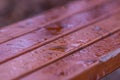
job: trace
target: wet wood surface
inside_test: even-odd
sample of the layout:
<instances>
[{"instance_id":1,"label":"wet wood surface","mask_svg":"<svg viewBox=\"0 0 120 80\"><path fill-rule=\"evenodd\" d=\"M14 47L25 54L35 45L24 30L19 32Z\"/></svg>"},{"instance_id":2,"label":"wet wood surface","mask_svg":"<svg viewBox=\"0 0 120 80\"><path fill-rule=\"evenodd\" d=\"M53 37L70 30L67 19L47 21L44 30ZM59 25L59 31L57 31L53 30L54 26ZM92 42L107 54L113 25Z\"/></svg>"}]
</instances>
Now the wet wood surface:
<instances>
[{"instance_id":1,"label":"wet wood surface","mask_svg":"<svg viewBox=\"0 0 120 80\"><path fill-rule=\"evenodd\" d=\"M58 7L45 12L37 16L15 24L10 25L4 28L0 29L0 80L70 80L97 80L109 73L120 67L120 11L120 0L85 0L83 1L79 0L70 3L64 6Z\"/></svg>"}]
</instances>

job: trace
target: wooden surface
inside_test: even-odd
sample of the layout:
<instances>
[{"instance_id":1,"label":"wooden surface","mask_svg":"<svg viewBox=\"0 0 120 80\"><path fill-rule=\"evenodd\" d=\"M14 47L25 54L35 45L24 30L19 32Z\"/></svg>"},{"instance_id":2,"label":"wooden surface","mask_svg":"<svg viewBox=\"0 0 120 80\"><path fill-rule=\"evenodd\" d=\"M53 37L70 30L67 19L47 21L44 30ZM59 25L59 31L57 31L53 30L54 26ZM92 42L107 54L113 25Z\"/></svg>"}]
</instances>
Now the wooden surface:
<instances>
[{"instance_id":1,"label":"wooden surface","mask_svg":"<svg viewBox=\"0 0 120 80\"><path fill-rule=\"evenodd\" d=\"M33 18L5 27L0 30L0 80L70 80L97 80L109 73L120 67L120 11L120 0L85 0L81 1L78 0L64 6L58 7L45 12Z\"/></svg>"}]
</instances>

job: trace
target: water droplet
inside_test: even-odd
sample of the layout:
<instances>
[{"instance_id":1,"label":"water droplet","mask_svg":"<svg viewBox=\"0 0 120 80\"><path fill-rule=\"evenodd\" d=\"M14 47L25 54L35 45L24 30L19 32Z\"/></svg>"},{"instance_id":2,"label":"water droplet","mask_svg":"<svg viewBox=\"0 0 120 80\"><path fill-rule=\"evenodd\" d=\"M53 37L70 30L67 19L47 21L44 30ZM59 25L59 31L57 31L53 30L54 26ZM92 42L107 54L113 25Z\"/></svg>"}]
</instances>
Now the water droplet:
<instances>
[{"instance_id":1,"label":"water droplet","mask_svg":"<svg viewBox=\"0 0 120 80\"><path fill-rule=\"evenodd\" d=\"M81 38L80 42L85 43L89 41L88 39L84 39L83 41Z\"/></svg>"},{"instance_id":2,"label":"water droplet","mask_svg":"<svg viewBox=\"0 0 120 80\"><path fill-rule=\"evenodd\" d=\"M62 52L65 52L66 48L65 46L55 46L51 48L50 49L50 50L54 50Z\"/></svg>"},{"instance_id":3,"label":"water droplet","mask_svg":"<svg viewBox=\"0 0 120 80\"><path fill-rule=\"evenodd\" d=\"M60 72L61 77L62 76L66 74L64 72Z\"/></svg>"},{"instance_id":4,"label":"water droplet","mask_svg":"<svg viewBox=\"0 0 120 80\"><path fill-rule=\"evenodd\" d=\"M88 51L83 49L84 50L80 50L80 53L88 53Z\"/></svg>"},{"instance_id":5,"label":"water droplet","mask_svg":"<svg viewBox=\"0 0 120 80\"><path fill-rule=\"evenodd\" d=\"M77 62L76 63L76 64L80 64L84 66L84 67L88 67L87 66L84 61L79 61Z\"/></svg>"},{"instance_id":6,"label":"water droplet","mask_svg":"<svg viewBox=\"0 0 120 80\"><path fill-rule=\"evenodd\" d=\"M80 44L78 43L73 43L75 44L71 44L71 46L76 47L80 46Z\"/></svg>"},{"instance_id":7,"label":"water droplet","mask_svg":"<svg viewBox=\"0 0 120 80\"><path fill-rule=\"evenodd\" d=\"M48 57L48 60L51 60L52 58L53 57Z\"/></svg>"},{"instance_id":8,"label":"water droplet","mask_svg":"<svg viewBox=\"0 0 120 80\"><path fill-rule=\"evenodd\" d=\"M98 26L97 26L93 29L96 31L100 31L102 29Z\"/></svg>"},{"instance_id":9,"label":"water droplet","mask_svg":"<svg viewBox=\"0 0 120 80\"><path fill-rule=\"evenodd\" d=\"M102 54L96 53L95 56L100 57L101 55Z\"/></svg>"},{"instance_id":10,"label":"water droplet","mask_svg":"<svg viewBox=\"0 0 120 80\"><path fill-rule=\"evenodd\" d=\"M63 27L59 24L53 24L51 25L46 27L46 29L50 34L55 35L59 34L61 31Z\"/></svg>"}]
</instances>

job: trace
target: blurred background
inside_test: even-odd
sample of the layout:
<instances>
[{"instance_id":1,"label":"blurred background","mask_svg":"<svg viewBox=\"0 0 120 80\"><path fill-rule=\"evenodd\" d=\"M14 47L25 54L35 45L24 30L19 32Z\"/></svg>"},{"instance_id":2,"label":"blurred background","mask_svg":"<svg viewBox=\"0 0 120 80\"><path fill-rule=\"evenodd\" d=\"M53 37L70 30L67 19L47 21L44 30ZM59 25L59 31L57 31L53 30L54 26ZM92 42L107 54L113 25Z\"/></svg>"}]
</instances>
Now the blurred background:
<instances>
[{"instance_id":1,"label":"blurred background","mask_svg":"<svg viewBox=\"0 0 120 80\"><path fill-rule=\"evenodd\" d=\"M0 0L0 26L5 26L16 22L27 18L32 17L46 10L56 7L69 3L71 1L75 1L73 0Z\"/></svg>"},{"instance_id":2,"label":"blurred background","mask_svg":"<svg viewBox=\"0 0 120 80\"><path fill-rule=\"evenodd\" d=\"M117 70L106 76L102 79L100 80L120 80L120 69L117 69Z\"/></svg>"}]
</instances>

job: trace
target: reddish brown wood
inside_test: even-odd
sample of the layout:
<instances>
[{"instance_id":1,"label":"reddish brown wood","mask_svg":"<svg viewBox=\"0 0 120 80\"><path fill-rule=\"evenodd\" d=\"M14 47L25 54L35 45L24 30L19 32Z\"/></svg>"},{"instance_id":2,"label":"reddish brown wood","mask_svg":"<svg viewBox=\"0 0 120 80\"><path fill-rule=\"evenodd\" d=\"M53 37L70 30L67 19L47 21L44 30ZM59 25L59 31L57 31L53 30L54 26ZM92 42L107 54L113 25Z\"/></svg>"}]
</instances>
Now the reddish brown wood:
<instances>
[{"instance_id":1,"label":"reddish brown wood","mask_svg":"<svg viewBox=\"0 0 120 80\"><path fill-rule=\"evenodd\" d=\"M97 80L116 69L120 66L120 59L119 61L120 55L120 49L119 51L120 45L120 4L119 6L120 1L118 0L93 0L86 2L87 0L83 1L79 1L71 3L66 6L53 9L49 11L46 11L45 14L41 14L41 15L24 21L7 27L0 30L1 31L0 38L0 79L3 80L66 80L70 79L77 80ZM72 9L74 5L75 9ZM31 21L33 22L31 25ZM65 11L65 14L61 14L64 13ZM78 4L83 4L81 5ZM83 8L84 5L85 7ZM73 11L70 10L75 10Z\"/></svg>"},{"instance_id":2,"label":"reddish brown wood","mask_svg":"<svg viewBox=\"0 0 120 80\"><path fill-rule=\"evenodd\" d=\"M14 38L16 38L23 35L31 32L34 31L41 29L42 27L50 24L61 20L70 16L74 14L85 10L85 11L92 8L92 7L96 7L94 6L99 5L108 1L110 0L103 0L95 1L97 0L85 1L87 0L83 1L79 1L79 0L75 2L74 2L71 4L65 6L50 10L49 12L41 14L40 16L35 17L31 19L26 20L28 21L23 21L19 23L13 25L9 25L9 27L7 27L1 30L0 33L0 43L2 43L10 40ZM13 28L15 29L10 29ZM90 5L87 5L88 4Z\"/></svg>"},{"instance_id":3,"label":"reddish brown wood","mask_svg":"<svg viewBox=\"0 0 120 80\"><path fill-rule=\"evenodd\" d=\"M50 28L53 27L56 31L58 27L59 28L61 29L60 31L56 33L57 32L53 30L49 30L45 28L43 28L41 29L30 33L22 36L18 38L14 39L0 45L0 47L2 54L0 59L0 63L7 61L12 58L15 57L16 57L22 54L39 47L42 46L43 46L49 42L52 42L54 40L58 39L58 38L67 34L67 35L74 31L78 30L78 28L84 28L84 26L95 22L111 13L111 11L113 14L114 12L114 10L113 11L110 10L112 9L115 9L116 12L119 5L117 2L113 3L114 2L109 2L109 3L99 6L96 8L94 8L88 11L81 13L77 13L77 14L70 17L68 19L66 18L62 21L60 21L56 23L46 26ZM99 12L99 16L95 14L97 13L95 12ZM109 7L109 9L107 8L105 7ZM7 49L7 54L6 52ZM109 11L110 13L108 13Z\"/></svg>"},{"instance_id":4,"label":"reddish brown wood","mask_svg":"<svg viewBox=\"0 0 120 80\"><path fill-rule=\"evenodd\" d=\"M99 79L106 74L111 72L113 68L114 69L120 67L120 62L119 57L120 59L120 54L119 54L115 56L109 60L102 62L101 61L99 57L103 55L108 55L109 53L110 52L115 50L120 47L120 45L118 45L120 40L120 37L118 37L120 34L120 32L117 33L107 38L92 45L84 49L79 51L72 55L68 56L67 57L56 62L55 63L48 66L42 69L38 70L30 75L26 77L21 79L22 80L33 80L31 79L40 80L49 80L53 79L57 80L66 80L72 78L70 79L77 80L97 80ZM117 42L114 42L115 41ZM109 43L111 44L108 44Z\"/></svg>"}]
</instances>

